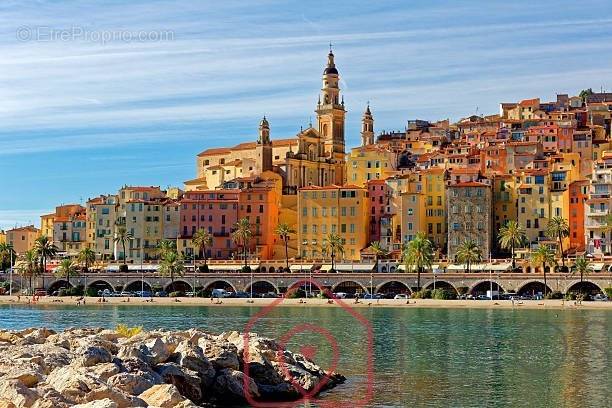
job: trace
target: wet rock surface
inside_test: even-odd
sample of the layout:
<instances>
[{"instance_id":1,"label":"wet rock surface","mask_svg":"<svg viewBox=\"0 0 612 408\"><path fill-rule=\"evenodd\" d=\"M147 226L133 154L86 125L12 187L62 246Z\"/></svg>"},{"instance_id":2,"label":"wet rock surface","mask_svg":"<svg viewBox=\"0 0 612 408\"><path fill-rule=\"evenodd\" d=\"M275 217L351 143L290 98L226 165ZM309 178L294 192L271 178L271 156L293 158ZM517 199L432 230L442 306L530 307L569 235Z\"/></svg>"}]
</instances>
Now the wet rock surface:
<instances>
[{"instance_id":1,"label":"wet rock surface","mask_svg":"<svg viewBox=\"0 0 612 408\"><path fill-rule=\"evenodd\" d=\"M68 329L62 332L41 328L31 328L19 331L0 330L0 407L89 407L93 408L222 406L247 402L247 395L258 401L289 401L297 399L305 392L313 390L323 382L322 391L344 382L344 377L336 373L329 373L302 355L283 350L275 340L250 334L246 353L244 336L236 331L214 335L195 329L184 331L155 331L141 332L127 339L113 330L97 328ZM245 376L245 364L248 364L248 377Z\"/></svg>"}]
</instances>

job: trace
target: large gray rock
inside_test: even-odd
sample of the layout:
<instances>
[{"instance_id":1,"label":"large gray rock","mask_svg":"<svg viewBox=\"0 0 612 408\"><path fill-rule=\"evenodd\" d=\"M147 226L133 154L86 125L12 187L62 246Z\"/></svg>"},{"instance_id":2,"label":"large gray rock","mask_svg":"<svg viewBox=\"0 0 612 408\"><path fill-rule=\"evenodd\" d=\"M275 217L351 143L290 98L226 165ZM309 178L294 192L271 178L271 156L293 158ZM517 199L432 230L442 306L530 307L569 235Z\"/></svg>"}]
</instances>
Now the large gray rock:
<instances>
[{"instance_id":1,"label":"large gray rock","mask_svg":"<svg viewBox=\"0 0 612 408\"><path fill-rule=\"evenodd\" d=\"M177 389L177 387L171 384L165 384L161 385L155 385L138 396L150 406L162 408L173 408L186 402L186 400Z\"/></svg>"},{"instance_id":2,"label":"large gray rock","mask_svg":"<svg viewBox=\"0 0 612 408\"><path fill-rule=\"evenodd\" d=\"M130 395L139 395L155 384L155 383L145 376L142 376L138 374L128 373L123 372L112 376L108 379L107 383L110 387L118 389Z\"/></svg>"},{"instance_id":3,"label":"large gray rock","mask_svg":"<svg viewBox=\"0 0 612 408\"><path fill-rule=\"evenodd\" d=\"M156 367L156 370L164 382L166 383L175 385L181 394L192 401L199 402L203 399L202 382L197 372L178 365L174 363L165 363Z\"/></svg>"},{"instance_id":4,"label":"large gray rock","mask_svg":"<svg viewBox=\"0 0 612 408\"><path fill-rule=\"evenodd\" d=\"M230 369L222 369L219 373L213 386L214 393L218 396L218 400L226 401L229 403L243 403L247 400L247 396L250 395L250 398L258 398L260 395L258 387L254 380L249 377L247 382L248 386L246 390L244 388L244 374L243 372Z\"/></svg>"},{"instance_id":5,"label":"large gray rock","mask_svg":"<svg viewBox=\"0 0 612 408\"><path fill-rule=\"evenodd\" d=\"M198 346L192 343L191 340L187 340L180 343L176 348L174 352L173 359L180 366L196 372L201 379L203 388L208 388L214 380L216 373L212 364L204 354L203 350Z\"/></svg>"},{"instance_id":6,"label":"large gray rock","mask_svg":"<svg viewBox=\"0 0 612 408\"><path fill-rule=\"evenodd\" d=\"M82 346L75 351L76 357L75 363L83 367L89 367L94 366L101 363L110 363L112 359L111 353L104 348L91 345L86 346Z\"/></svg>"},{"instance_id":7,"label":"large gray rock","mask_svg":"<svg viewBox=\"0 0 612 408\"><path fill-rule=\"evenodd\" d=\"M233 344L225 341L220 343L213 340L200 339L198 344L203 350L204 354L217 370L228 368L234 370L240 370L240 365L237 347Z\"/></svg>"}]
</instances>

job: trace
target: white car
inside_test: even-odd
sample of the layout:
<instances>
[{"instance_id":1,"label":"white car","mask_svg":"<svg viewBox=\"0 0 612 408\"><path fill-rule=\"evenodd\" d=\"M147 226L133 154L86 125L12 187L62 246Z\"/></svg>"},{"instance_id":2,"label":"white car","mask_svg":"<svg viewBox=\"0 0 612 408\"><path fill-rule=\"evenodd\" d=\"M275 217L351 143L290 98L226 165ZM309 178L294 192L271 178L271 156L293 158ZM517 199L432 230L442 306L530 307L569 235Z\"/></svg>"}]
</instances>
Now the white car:
<instances>
[{"instance_id":1,"label":"white car","mask_svg":"<svg viewBox=\"0 0 612 408\"><path fill-rule=\"evenodd\" d=\"M334 293L334 296L338 299L345 299L347 297L347 293L343 292L338 292Z\"/></svg>"},{"instance_id":2,"label":"white car","mask_svg":"<svg viewBox=\"0 0 612 408\"><path fill-rule=\"evenodd\" d=\"M595 301L608 301L608 297L602 294L598 294L593 297L594 302Z\"/></svg>"},{"instance_id":3,"label":"white car","mask_svg":"<svg viewBox=\"0 0 612 408\"><path fill-rule=\"evenodd\" d=\"M409 296L406 294L398 294L394 296L394 299L398 299L405 300L409 299Z\"/></svg>"}]
</instances>

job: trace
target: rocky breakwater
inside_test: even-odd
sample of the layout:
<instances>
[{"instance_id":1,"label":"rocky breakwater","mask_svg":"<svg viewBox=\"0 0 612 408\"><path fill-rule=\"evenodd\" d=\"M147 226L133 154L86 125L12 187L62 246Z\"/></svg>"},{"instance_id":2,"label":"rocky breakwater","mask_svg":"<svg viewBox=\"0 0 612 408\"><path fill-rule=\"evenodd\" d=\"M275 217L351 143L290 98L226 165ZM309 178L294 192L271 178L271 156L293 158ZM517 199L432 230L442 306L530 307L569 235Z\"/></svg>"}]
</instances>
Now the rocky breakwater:
<instances>
[{"instance_id":1,"label":"rocky breakwater","mask_svg":"<svg viewBox=\"0 0 612 408\"><path fill-rule=\"evenodd\" d=\"M218 406L244 403L247 391L257 401L288 401L300 398L303 391L316 390L319 383L324 383L320 390L329 389L344 381L344 377L336 373L328 373L302 355L282 349L276 341L253 334L249 337L249 351L244 353L244 337L238 331L213 335L194 329L186 331L147 331L126 337L114 330L95 328L67 329L63 333L41 328L18 331L0 331L0 408L31 407L43 408L80 407L177 407ZM249 364L249 375L245 382L244 375L245 355Z\"/></svg>"}]
</instances>

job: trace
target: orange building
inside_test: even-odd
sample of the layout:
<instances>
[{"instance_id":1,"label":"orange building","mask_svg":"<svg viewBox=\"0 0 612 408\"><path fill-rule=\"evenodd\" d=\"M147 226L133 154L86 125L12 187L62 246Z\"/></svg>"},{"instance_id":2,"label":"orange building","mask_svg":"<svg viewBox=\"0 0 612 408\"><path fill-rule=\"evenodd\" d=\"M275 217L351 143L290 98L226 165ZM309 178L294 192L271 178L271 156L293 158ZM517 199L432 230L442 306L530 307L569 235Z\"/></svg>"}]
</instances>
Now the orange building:
<instances>
[{"instance_id":1,"label":"orange building","mask_svg":"<svg viewBox=\"0 0 612 408\"><path fill-rule=\"evenodd\" d=\"M32 225L11 229L6 232L6 240L7 244L11 245L17 255L21 255L27 251L34 248L35 241L40 236L40 230L36 228Z\"/></svg>"},{"instance_id":2,"label":"orange building","mask_svg":"<svg viewBox=\"0 0 612 408\"><path fill-rule=\"evenodd\" d=\"M580 253L585 250L585 219L584 215L585 209L585 202L588 198L589 180L579 180L571 183L569 187L570 198L569 209L569 223L570 233L569 237L570 245L570 249Z\"/></svg>"}]
</instances>

